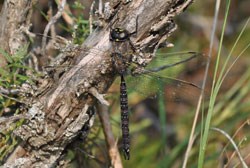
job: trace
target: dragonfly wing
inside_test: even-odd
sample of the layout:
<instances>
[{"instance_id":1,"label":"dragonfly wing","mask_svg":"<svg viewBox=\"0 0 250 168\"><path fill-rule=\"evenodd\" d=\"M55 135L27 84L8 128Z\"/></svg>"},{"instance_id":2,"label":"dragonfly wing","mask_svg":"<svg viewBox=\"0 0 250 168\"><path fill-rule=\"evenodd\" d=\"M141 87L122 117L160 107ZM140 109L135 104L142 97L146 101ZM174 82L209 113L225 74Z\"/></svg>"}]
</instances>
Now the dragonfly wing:
<instances>
[{"instance_id":1,"label":"dragonfly wing","mask_svg":"<svg viewBox=\"0 0 250 168\"><path fill-rule=\"evenodd\" d=\"M185 67L183 66L175 66L178 65L182 65L187 62L198 58L207 59L204 55L194 52L184 52L180 53L175 57L174 55L168 56L164 55L161 57L156 58L156 64L160 67L155 67L155 63L153 61L153 65L146 68L139 68L132 72L133 77L127 77L128 85L128 93L132 93L136 92L140 94L142 98L146 98L150 96L157 99L157 94L161 93L165 94L167 101L182 102L186 101L188 99L197 99L201 92L202 78L199 82L194 82L190 79L188 82L186 78L180 79L175 78L181 74ZM169 63L170 57L173 61ZM157 61L161 63L162 64L158 64ZM205 67L203 65L203 70ZM160 62L158 58L160 58ZM168 64L164 63L168 62ZM161 61L164 60L166 61Z\"/></svg>"}]
</instances>

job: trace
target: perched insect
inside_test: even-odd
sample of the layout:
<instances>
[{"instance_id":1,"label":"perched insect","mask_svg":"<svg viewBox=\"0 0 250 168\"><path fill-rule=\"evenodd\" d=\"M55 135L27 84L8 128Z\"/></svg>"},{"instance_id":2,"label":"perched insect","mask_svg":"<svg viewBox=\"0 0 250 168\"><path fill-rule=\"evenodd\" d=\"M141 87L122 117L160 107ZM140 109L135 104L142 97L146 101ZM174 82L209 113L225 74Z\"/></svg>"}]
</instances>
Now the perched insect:
<instances>
[{"instance_id":1,"label":"perched insect","mask_svg":"<svg viewBox=\"0 0 250 168\"><path fill-rule=\"evenodd\" d=\"M128 67L128 63L126 61L125 57L116 49L111 55L113 64L117 72L120 76L121 77L120 86L120 97L121 117L121 121L123 148L124 158L129 161L130 155L130 147L129 126L129 115L128 104L127 89L125 80L124 76L126 72ZM135 50L135 48L130 39L130 36L137 33L138 23L138 17L136 17L136 27L135 31L131 33L129 32L125 29L118 27L114 28L110 27L110 41L115 43L120 42L124 42L129 41L129 43L133 50Z\"/></svg>"}]
</instances>

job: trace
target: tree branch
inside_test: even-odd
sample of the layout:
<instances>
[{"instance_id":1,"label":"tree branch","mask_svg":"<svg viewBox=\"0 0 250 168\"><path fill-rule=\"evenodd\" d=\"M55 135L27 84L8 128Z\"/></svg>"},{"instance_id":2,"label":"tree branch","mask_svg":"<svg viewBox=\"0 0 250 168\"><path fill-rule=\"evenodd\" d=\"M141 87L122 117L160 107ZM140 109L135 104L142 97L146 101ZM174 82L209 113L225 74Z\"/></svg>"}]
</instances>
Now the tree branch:
<instances>
[{"instance_id":1,"label":"tree branch","mask_svg":"<svg viewBox=\"0 0 250 168\"><path fill-rule=\"evenodd\" d=\"M115 71L112 63L111 54L115 49L109 39L110 33L110 25L113 24L112 27L121 27L125 29L129 32L133 32L136 28L136 20L138 17L138 31L129 39L135 48L133 48L126 42L122 43L118 46L119 50L126 55L128 61L132 60L139 65L144 65L148 63L149 57L151 58L155 50L176 28L173 17L182 12L192 1L174 0L138 0L127 3L123 3L119 1L113 1L109 7L112 11L106 15L104 8L104 19L109 23L102 28L96 29L86 40L82 46L75 46L69 45L63 50L62 57L63 62L55 62L55 69L49 75L40 81L38 90L32 99L33 103L32 107L28 110L29 119L26 124L21 126L15 132L24 142L22 150L25 150L25 155L16 157L15 163L10 161L5 165L24 167L52 167L56 165L56 162L62 154L66 146L75 139L79 133L82 133L81 128L87 124L92 122L88 122L94 118L88 114L89 108L95 105L97 101L95 97L89 91L90 88L95 88L98 94L104 94L111 85L115 78ZM57 65L69 66L73 68L62 70L56 68ZM15 153L19 151L17 150L12 154L16 156ZM134 54L126 54L128 51ZM107 7L107 4L103 6Z\"/></svg>"}]
</instances>

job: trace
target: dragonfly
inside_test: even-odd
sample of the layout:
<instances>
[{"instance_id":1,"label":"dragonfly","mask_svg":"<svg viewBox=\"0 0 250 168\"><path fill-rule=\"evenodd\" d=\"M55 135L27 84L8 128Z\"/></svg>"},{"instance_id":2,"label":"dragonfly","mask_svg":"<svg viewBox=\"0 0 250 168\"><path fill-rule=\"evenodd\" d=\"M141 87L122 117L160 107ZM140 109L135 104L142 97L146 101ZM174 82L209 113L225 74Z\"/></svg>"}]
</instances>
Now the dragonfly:
<instances>
[{"instance_id":1,"label":"dragonfly","mask_svg":"<svg viewBox=\"0 0 250 168\"><path fill-rule=\"evenodd\" d=\"M110 40L114 46L115 50L116 51L111 54L113 65L120 76L121 79L120 84L120 101L121 119L122 139L122 145L125 160L129 160L130 158L130 144L129 125L129 114L128 101L127 88L124 76L126 73L128 67L127 64L126 60L123 54L119 52L116 45L119 43L123 43L127 41L128 41L133 50L135 51L135 47L129 37L137 33L138 25L138 15L136 18L136 26L135 31L130 33L125 29L118 27L112 28L113 23L110 27Z\"/></svg>"},{"instance_id":2,"label":"dragonfly","mask_svg":"<svg viewBox=\"0 0 250 168\"><path fill-rule=\"evenodd\" d=\"M136 86L136 91L141 93L143 96L148 94L144 92L155 92L145 86L148 85L141 82L147 80L156 82L160 81L164 83L164 84L168 84L173 86L178 87L177 90L185 92L190 88L194 88L199 91L201 91L198 85L188 81L172 78L166 76L164 70L184 64L186 62L199 58L205 62L207 61L207 57L200 53L196 52L189 51L173 53L167 53L157 54L154 60L147 68L138 66L136 65L132 65L124 60L124 53L120 53L116 48L116 43L123 43L127 40L131 45L130 36L136 34L136 31L131 33L121 28L110 28L110 40L113 44L115 49L114 51L110 53L114 68L116 72L120 77L120 102L121 118L122 140L122 147L125 159L128 160L130 159L130 146L129 123L129 108L128 89L135 89L132 83L141 83L137 88ZM57 65L56 69L61 68L70 68L77 67L74 65ZM101 49L90 50L92 53L100 54ZM124 80L129 76L133 76L129 80L129 87L127 87L127 82ZM51 68L55 69L54 67L47 66L47 68ZM173 99L178 99L173 94ZM85 52L90 51L87 48ZM176 91L172 91L173 93Z\"/></svg>"},{"instance_id":3,"label":"dragonfly","mask_svg":"<svg viewBox=\"0 0 250 168\"><path fill-rule=\"evenodd\" d=\"M128 98L126 82L124 77L128 68L126 60L126 58L118 48L121 43L125 43L128 42L130 46L130 47L136 54L136 47L135 47L130 39L131 36L137 34L138 24L138 15L136 18L135 31L131 32L130 32L123 28L119 27L112 28L113 23L110 27L110 40L112 43L114 49L115 47L115 51L111 54L113 64L116 70L119 75L121 80L120 83L120 101L121 119L122 139L123 151L125 160L129 160L130 156L130 146L129 125L129 115ZM171 65L165 65L161 67L159 67L156 69L147 70L143 68L137 68L133 70L131 74L135 76L138 74L142 74L151 73L162 70L167 68ZM191 85L196 86L196 85L189 82L186 82L186 85L187 84ZM172 66L182 63L180 62L179 62L172 65ZM189 57L190 60L195 57L193 56L194 57ZM178 81L184 83L185 83L185 82L180 80ZM129 45L123 45L126 47Z\"/></svg>"}]
</instances>

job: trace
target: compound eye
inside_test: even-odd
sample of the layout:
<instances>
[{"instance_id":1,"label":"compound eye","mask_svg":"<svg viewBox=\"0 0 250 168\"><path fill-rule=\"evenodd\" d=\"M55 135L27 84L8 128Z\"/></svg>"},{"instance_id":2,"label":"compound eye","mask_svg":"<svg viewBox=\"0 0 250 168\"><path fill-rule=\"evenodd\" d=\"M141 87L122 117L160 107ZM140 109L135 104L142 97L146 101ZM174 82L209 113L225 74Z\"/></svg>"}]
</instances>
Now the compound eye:
<instances>
[{"instance_id":1,"label":"compound eye","mask_svg":"<svg viewBox=\"0 0 250 168\"><path fill-rule=\"evenodd\" d=\"M119 36L121 37L119 38L125 38L126 34L123 32L121 32Z\"/></svg>"}]
</instances>

